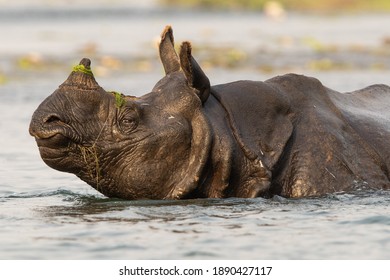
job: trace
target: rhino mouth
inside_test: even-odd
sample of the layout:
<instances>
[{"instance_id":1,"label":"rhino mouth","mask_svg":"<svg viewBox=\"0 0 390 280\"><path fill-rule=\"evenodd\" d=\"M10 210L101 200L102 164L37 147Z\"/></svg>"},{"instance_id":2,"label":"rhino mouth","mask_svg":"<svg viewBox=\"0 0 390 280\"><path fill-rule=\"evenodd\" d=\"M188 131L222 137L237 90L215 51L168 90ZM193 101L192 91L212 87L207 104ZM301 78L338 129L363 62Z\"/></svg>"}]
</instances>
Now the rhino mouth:
<instances>
[{"instance_id":1,"label":"rhino mouth","mask_svg":"<svg viewBox=\"0 0 390 280\"><path fill-rule=\"evenodd\" d=\"M33 137L34 136L40 152L42 159L50 166L54 168L58 165L57 161L62 158L67 157L72 147L77 145L77 144L70 135L71 135L67 130L59 128L55 128L57 129L44 130L34 133Z\"/></svg>"},{"instance_id":2,"label":"rhino mouth","mask_svg":"<svg viewBox=\"0 0 390 280\"><path fill-rule=\"evenodd\" d=\"M37 128L32 125L30 128L30 133L35 139L42 159L47 165L59 171L72 172L74 168L74 162L72 161L77 153L79 152L77 148L79 145L81 139L69 125L61 123L54 124L46 124L43 126Z\"/></svg>"},{"instance_id":3,"label":"rhino mouth","mask_svg":"<svg viewBox=\"0 0 390 280\"><path fill-rule=\"evenodd\" d=\"M80 139L69 129L59 128L54 129L46 130L32 134L34 137L39 148L42 149L46 148L54 150L62 150L68 148L73 144L80 144Z\"/></svg>"},{"instance_id":4,"label":"rhino mouth","mask_svg":"<svg viewBox=\"0 0 390 280\"><path fill-rule=\"evenodd\" d=\"M74 161L80 152L80 139L72 128L68 125L57 124L55 125L45 126L45 129L30 129L30 133L35 139L42 159L47 165L57 170L68 172L79 171Z\"/></svg>"}]
</instances>

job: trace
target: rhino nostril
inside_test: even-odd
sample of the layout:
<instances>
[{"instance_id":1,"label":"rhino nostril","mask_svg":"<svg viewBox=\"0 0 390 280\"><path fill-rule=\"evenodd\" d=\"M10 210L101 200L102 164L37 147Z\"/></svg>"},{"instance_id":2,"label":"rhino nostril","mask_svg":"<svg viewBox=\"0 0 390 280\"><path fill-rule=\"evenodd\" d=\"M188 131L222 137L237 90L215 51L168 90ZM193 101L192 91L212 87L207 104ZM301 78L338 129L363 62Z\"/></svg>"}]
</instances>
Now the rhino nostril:
<instances>
[{"instance_id":1,"label":"rhino nostril","mask_svg":"<svg viewBox=\"0 0 390 280\"><path fill-rule=\"evenodd\" d=\"M55 114L47 116L44 120L44 123L55 123L62 122L61 118L57 115L53 115Z\"/></svg>"}]
</instances>

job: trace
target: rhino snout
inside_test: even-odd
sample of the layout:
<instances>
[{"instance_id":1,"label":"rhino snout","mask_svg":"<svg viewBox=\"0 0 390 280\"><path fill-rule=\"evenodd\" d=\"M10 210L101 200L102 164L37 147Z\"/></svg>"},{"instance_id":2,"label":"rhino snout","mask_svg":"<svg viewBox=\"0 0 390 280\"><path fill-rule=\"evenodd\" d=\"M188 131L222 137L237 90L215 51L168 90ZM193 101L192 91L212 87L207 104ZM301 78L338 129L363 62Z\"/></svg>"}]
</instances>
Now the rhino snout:
<instances>
[{"instance_id":1,"label":"rhino snout","mask_svg":"<svg viewBox=\"0 0 390 280\"><path fill-rule=\"evenodd\" d=\"M65 142L66 138L69 142L69 140L78 141L79 139L72 128L67 122L65 118L56 113L50 113L46 114L34 114L30 124L29 133L39 141L43 144L43 140L47 140L53 138L52 140L62 140L59 142Z\"/></svg>"}]
</instances>

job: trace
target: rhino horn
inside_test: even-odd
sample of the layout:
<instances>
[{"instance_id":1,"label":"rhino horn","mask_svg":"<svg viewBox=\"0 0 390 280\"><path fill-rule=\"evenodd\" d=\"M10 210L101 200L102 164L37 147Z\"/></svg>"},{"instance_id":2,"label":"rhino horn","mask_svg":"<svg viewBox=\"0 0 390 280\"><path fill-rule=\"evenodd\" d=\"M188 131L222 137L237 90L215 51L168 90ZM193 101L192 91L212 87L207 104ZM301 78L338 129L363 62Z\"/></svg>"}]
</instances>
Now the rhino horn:
<instances>
[{"instance_id":1,"label":"rhino horn","mask_svg":"<svg viewBox=\"0 0 390 280\"><path fill-rule=\"evenodd\" d=\"M74 66L73 70L65 82L61 84L60 88L64 88L64 87L73 89L78 90L89 91L93 91L97 90L101 88L95 79L92 71L90 66L91 64L91 60L87 58L83 58L78 65Z\"/></svg>"},{"instance_id":2,"label":"rhino horn","mask_svg":"<svg viewBox=\"0 0 390 280\"><path fill-rule=\"evenodd\" d=\"M207 99L210 93L210 81L194 58L191 53L192 49L190 42L183 42L181 46L180 53L180 59L181 67L185 75L190 86L194 88L198 91L198 95L204 104Z\"/></svg>"},{"instance_id":3,"label":"rhino horn","mask_svg":"<svg viewBox=\"0 0 390 280\"><path fill-rule=\"evenodd\" d=\"M180 64L179 59L174 47L174 41L173 32L171 26L166 26L164 30L161 35L161 40L159 46L160 59L161 59L166 75L180 70Z\"/></svg>"}]
</instances>

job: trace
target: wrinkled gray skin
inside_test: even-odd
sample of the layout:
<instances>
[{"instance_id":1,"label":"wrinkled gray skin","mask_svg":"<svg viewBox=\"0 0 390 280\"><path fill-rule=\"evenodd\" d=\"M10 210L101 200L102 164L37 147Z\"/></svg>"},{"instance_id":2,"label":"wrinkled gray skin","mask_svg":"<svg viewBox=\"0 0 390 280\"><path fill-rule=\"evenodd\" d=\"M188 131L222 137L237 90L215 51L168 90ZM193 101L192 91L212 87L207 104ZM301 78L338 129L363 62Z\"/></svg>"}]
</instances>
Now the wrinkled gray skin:
<instances>
[{"instance_id":1,"label":"wrinkled gray skin","mask_svg":"<svg viewBox=\"0 0 390 280\"><path fill-rule=\"evenodd\" d=\"M210 87L209 80L191 55L191 45L187 42L182 44L179 56L175 52L171 27L165 27L160 44L160 55L166 74L155 86L151 92L140 97L122 96L124 103L113 93L104 91L96 82L90 69L90 61L84 58L79 64L85 71L75 69L63 84L38 107L31 120L30 132L36 139L42 158L48 166L61 171L73 173L106 196L127 199L174 199L208 197L214 198L237 197L269 197L276 194L288 197L306 197L347 190L357 185L366 185L376 188L389 188L390 148L390 87L383 85L375 85L355 92L343 94L326 88L316 79L292 74L276 77L264 82L240 81Z\"/></svg>"}]
</instances>

